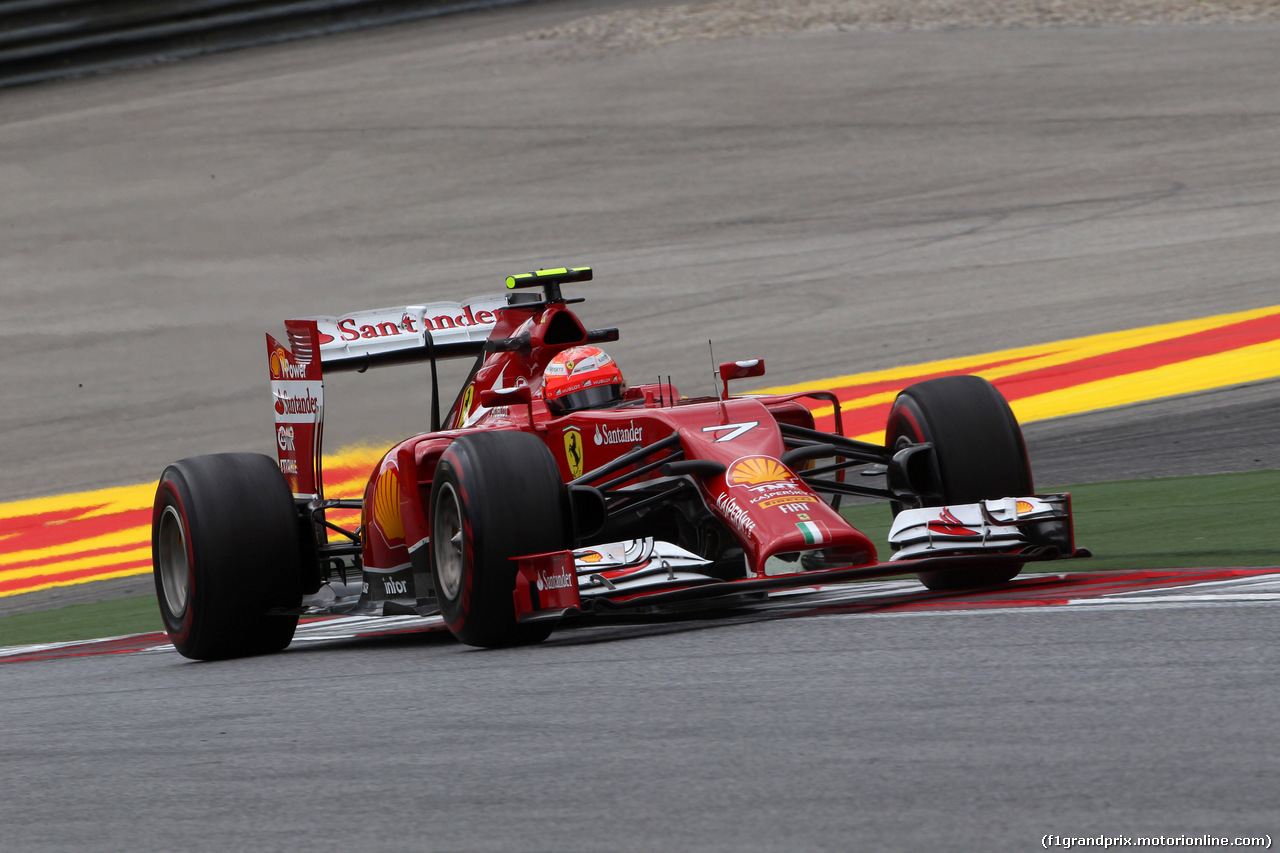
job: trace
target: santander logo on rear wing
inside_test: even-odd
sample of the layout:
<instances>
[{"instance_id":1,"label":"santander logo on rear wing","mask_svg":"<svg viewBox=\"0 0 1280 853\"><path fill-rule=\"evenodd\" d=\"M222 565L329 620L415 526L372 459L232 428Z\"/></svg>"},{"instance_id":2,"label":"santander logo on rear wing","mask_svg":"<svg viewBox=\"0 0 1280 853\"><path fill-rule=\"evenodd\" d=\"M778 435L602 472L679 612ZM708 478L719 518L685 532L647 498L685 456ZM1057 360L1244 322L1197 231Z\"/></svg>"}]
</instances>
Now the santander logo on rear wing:
<instances>
[{"instance_id":1,"label":"santander logo on rear wing","mask_svg":"<svg viewBox=\"0 0 1280 853\"><path fill-rule=\"evenodd\" d=\"M504 294L456 302L443 302L366 310L335 317L326 316L303 318L288 323L314 321L318 330L321 359L328 370L340 364L367 361L367 357L407 350L424 349L428 332L433 345L445 354L457 349L457 345L485 341L496 323L498 310L508 305Z\"/></svg>"},{"instance_id":2,"label":"santander logo on rear wing","mask_svg":"<svg viewBox=\"0 0 1280 853\"><path fill-rule=\"evenodd\" d=\"M322 316L286 320L288 347L268 333L266 337L275 417L277 453L280 467L296 499L323 499L321 455L323 423L323 372L363 370L371 366L478 354L496 324L498 311L508 304L505 294L456 302L441 302L357 311L336 317Z\"/></svg>"}]
</instances>

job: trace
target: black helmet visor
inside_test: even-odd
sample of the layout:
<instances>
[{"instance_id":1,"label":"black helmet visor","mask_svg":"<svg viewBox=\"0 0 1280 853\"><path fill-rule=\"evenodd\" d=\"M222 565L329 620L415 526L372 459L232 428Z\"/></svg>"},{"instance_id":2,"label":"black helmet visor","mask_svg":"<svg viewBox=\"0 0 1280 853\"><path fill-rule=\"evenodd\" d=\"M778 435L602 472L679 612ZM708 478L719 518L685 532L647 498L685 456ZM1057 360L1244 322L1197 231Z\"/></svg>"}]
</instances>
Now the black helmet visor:
<instances>
[{"instance_id":1,"label":"black helmet visor","mask_svg":"<svg viewBox=\"0 0 1280 853\"><path fill-rule=\"evenodd\" d=\"M618 401L622 396L621 384L590 387L547 401L548 408L554 413L558 415L581 410L601 407Z\"/></svg>"}]
</instances>

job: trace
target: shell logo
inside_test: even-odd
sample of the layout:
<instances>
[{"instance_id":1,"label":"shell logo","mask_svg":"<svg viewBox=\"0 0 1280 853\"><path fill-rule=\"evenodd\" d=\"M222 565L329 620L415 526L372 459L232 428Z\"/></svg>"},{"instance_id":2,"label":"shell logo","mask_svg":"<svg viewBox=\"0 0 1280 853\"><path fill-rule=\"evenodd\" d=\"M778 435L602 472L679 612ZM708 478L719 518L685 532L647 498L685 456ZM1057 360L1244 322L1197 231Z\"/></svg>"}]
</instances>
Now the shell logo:
<instances>
[{"instance_id":1,"label":"shell logo","mask_svg":"<svg viewBox=\"0 0 1280 853\"><path fill-rule=\"evenodd\" d=\"M575 559L585 563L596 563L601 561L604 557L599 552L593 551L575 552Z\"/></svg>"},{"instance_id":2,"label":"shell logo","mask_svg":"<svg viewBox=\"0 0 1280 853\"><path fill-rule=\"evenodd\" d=\"M740 459L734 463L726 477L728 485L753 487L771 483L791 480L792 476L789 470L776 460L766 456L753 456Z\"/></svg>"},{"instance_id":3,"label":"shell logo","mask_svg":"<svg viewBox=\"0 0 1280 853\"><path fill-rule=\"evenodd\" d=\"M288 357L286 352L282 348L278 347L271 353L269 360L270 370L272 378L278 380L282 378L284 373L284 367L288 362Z\"/></svg>"},{"instance_id":4,"label":"shell logo","mask_svg":"<svg viewBox=\"0 0 1280 853\"><path fill-rule=\"evenodd\" d=\"M399 497L400 488L396 470L388 468L380 474L375 485L373 508L374 519L388 540L402 540L404 536Z\"/></svg>"},{"instance_id":5,"label":"shell logo","mask_svg":"<svg viewBox=\"0 0 1280 853\"><path fill-rule=\"evenodd\" d=\"M1016 506L1017 515L1021 515L1032 512L1034 509L1033 505L1026 501L1018 500Z\"/></svg>"}]
</instances>

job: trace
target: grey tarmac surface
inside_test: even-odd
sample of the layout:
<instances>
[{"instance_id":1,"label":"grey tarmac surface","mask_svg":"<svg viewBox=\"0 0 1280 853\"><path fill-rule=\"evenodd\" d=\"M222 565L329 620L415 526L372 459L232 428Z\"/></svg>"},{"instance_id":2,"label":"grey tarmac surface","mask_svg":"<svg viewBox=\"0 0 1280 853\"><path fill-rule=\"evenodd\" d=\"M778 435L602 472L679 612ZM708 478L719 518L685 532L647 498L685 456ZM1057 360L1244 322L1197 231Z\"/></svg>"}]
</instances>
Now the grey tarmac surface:
<instances>
[{"instance_id":1,"label":"grey tarmac surface","mask_svg":"<svg viewBox=\"0 0 1280 853\"><path fill-rule=\"evenodd\" d=\"M0 95L0 289L2 493L15 498L153 479L169 460L196 453L271 447L262 334L285 317L491 291L506 273L545 264L592 263L600 275L582 312L590 324L624 328L613 353L633 377L668 374L688 393L707 389L706 337L719 358L765 356L776 384L1277 304L1280 195L1280 58L1275 27L1124 28L796 35L672 45L656 51L583 55L515 37L603 5L548 3L511 12L344 37ZM0 703L0 789L7 850L338 849L529 850L1034 849L1044 834L1276 834L1275 610L1263 607L818 618L558 635L540 648L489 653L423 640L294 651L271 658L201 666L164 654L6 665ZM1275 382L1027 427L1040 484L1178 473L1276 466ZM333 381L330 446L418 431L426 420L425 375L410 368Z\"/></svg>"},{"instance_id":2,"label":"grey tarmac surface","mask_svg":"<svg viewBox=\"0 0 1280 853\"><path fill-rule=\"evenodd\" d=\"M1023 427L1037 485L1055 486L1136 478L1213 474L1280 468L1280 380L1211 391L1180 398L1158 400L1114 409L1033 423Z\"/></svg>"},{"instance_id":3,"label":"grey tarmac surface","mask_svg":"<svg viewBox=\"0 0 1280 853\"><path fill-rule=\"evenodd\" d=\"M822 617L737 624L563 632L538 648L486 653L431 639L289 651L277 657L195 665L168 653L4 665L0 788L9 850L263 850L600 851L931 850L1030 851L1046 835L1259 835L1277 832L1274 712L1278 699L1274 606L1098 612L1056 610L891 617Z\"/></svg>"}]
</instances>

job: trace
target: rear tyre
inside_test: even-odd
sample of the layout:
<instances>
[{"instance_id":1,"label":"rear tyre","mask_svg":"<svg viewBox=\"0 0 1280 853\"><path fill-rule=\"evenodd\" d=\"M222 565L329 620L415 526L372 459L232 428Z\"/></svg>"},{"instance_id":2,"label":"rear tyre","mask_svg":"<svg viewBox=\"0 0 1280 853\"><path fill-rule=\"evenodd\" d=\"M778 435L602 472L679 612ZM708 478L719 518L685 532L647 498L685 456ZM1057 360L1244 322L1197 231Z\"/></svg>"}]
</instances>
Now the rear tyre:
<instances>
[{"instance_id":1,"label":"rear tyre","mask_svg":"<svg viewBox=\"0 0 1280 853\"><path fill-rule=\"evenodd\" d=\"M170 638L181 655L198 660L213 660L281 651L291 643L299 617L270 615L268 610L295 608L301 604L302 571L298 516L289 486L274 461L261 454L233 453L188 458L168 466L160 479L153 508L152 541L154 578L161 615Z\"/></svg>"},{"instance_id":2,"label":"rear tyre","mask_svg":"<svg viewBox=\"0 0 1280 853\"><path fill-rule=\"evenodd\" d=\"M980 500L1033 494L1032 478L1022 433L1006 400L987 380L974 376L954 376L930 380L913 385L899 393L890 413L886 430L886 446L895 452L912 443L932 442L942 504L974 503ZM1019 574L1022 564L982 567L961 571L917 573L920 580L930 590L959 590L1004 583ZM894 514L901 508L895 505Z\"/></svg>"},{"instance_id":3,"label":"rear tyre","mask_svg":"<svg viewBox=\"0 0 1280 853\"><path fill-rule=\"evenodd\" d=\"M535 436L521 432L488 432L461 436L447 447L436 466L431 493L431 567L437 598L447 625L456 638L470 645L492 648L536 643L545 639L554 627L549 623L517 624L513 597L518 567L511 557L562 550L569 544L565 491L559 470L547 446Z\"/></svg>"}]
</instances>

